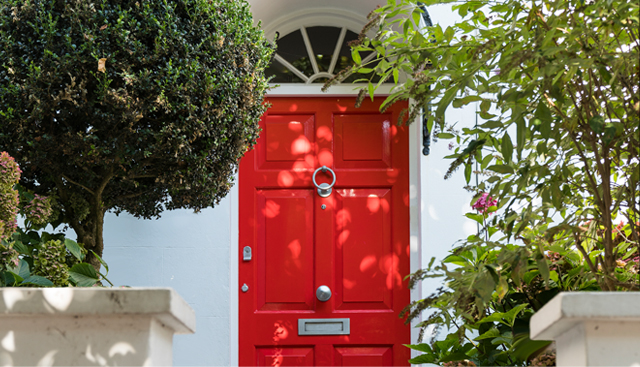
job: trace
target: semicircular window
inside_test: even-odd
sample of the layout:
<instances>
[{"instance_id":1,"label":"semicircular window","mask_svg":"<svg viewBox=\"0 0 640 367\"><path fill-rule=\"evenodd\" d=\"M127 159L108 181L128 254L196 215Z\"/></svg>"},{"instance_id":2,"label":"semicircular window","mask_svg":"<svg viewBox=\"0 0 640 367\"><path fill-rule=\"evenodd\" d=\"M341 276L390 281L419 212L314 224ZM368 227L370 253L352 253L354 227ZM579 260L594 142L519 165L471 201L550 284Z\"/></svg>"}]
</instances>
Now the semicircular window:
<instances>
[{"instance_id":1,"label":"semicircular window","mask_svg":"<svg viewBox=\"0 0 640 367\"><path fill-rule=\"evenodd\" d=\"M358 38L358 34L343 27L315 26L313 27L303 27L282 37L277 40L277 49L272 62L265 72L267 77L273 76L270 83L324 83L340 71L354 64L351 57L351 50L348 43ZM377 82L380 78L375 75L354 74L343 81L343 83L352 82L358 79L368 79L372 77L372 81ZM364 63L371 61L375 56L374 52L360 55Z\"/></svg>"}]
</instances>

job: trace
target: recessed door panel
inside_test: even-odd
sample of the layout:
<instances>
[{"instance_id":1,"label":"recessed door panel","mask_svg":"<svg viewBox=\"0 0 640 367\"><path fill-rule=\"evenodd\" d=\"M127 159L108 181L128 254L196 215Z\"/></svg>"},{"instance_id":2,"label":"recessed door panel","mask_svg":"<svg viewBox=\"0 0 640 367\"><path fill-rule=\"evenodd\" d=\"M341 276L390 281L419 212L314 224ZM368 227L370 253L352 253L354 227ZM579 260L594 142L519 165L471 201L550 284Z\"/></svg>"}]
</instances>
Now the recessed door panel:
<instances>
[{"instance_id":1,"label":"recessed door panel","mask_svg":"<svg viewBox=\"0 0 640 367\"><path fill-rule=\"evenodd\" d=\"M311 308L313 301L313 200L313 190L259 190L257 193L258 219L260 223L258 234L258 249L259 275L262 285L259 291L259 310L302 310Z\"/></svg>"},{"instance_id":2,"label":"recessed door panel","mask_svg":"<svg viewBox=\"0 0 640 367\"><path fill-rule=\"evenodd\" d=\"M291 169L297 170L304 169L312 169L314 165L314 120L315 118L313 114L303 115L275 114L264 116L261 125L263 130L260 138L260 142L256 148L258 169L282 169L286 170Z\"/></svg>"},{"instance_id":3,"label":"recessed door panel","mask_svg":"<svg viewBox=\"0 0 640 367\"><path fill-rule=\"evenodd\" d=\"M313 347L256 347L257 361L257 366L314 366L314 362Z\"/></svg>"},{"instance_id":4,"label":"recessed door panel","mask_svg":"<svg viewBox=\"0 0 640 367\"><path fill-rule=\"evenodd\" d=\"M389 366L393 364L393 351L391 346L377 346L373 347L367 346L351 346L347 347L335 347L335 366Z\"/></svg>"},{"instance_id":5,"label":"recessed door panel","mask_svg":"<svg viewBox=\"0 0 640 367\"><path fill-rule=\"evenodd\" d=\"M371 114L356 113L352 114L334 114L336 167L353 168L386 168L391 166L391 135L397 132L397 128L391 124L391 114Z\"/></svg>"},{"instance_id":6,"label":"recessed door panel","mask_svg":"<svg viewBox=\"0 0 640 367\"><path fill-rule=\"evenodd\" d=\"M389 275L393 270L393 257L390 234L390 219L391 215L389 201L391 197L390 189L336 189L336 276L340 290L341 298L336 305L338 309L392 309L391 296L394 285L389 283Z\"/></svg>"}]
</instances>

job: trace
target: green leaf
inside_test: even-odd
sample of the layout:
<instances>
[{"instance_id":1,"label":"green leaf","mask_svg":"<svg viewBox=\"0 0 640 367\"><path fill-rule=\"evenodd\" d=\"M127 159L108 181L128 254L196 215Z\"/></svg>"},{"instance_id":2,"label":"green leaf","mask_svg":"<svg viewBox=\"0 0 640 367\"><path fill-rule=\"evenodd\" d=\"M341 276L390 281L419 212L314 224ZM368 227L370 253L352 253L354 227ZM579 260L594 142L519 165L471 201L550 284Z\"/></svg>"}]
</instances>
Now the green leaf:
<instances>
[{"instance_id":1,"label":"green leaf","mask_svg":"<svg viewBox=\"0 0 640 367\"><path fill-rule=\"evenodd\" d=\"M437 362L437 357L434 355L432 355L423 354L409 360L408 362L411 364L417 364L432 363Z\"/></svg>"},{"instance_id":2,"label":"green leaf","mask_svg":"<svg viewBox=\"0 0 640 367\"><path fill-rule=\"evenodd\" d=\"M359 52L356 50L352 50L351 54L352 56L352 58L357 65L361 65L362 63L361 57Z\"/></svg>"},{"instance_id":3,"label":"green leaf","mask_svg":"<svg viewBox=\"0 0 640 367\"><path fill-rule=\"evenodd\" d=\"M96 253L92 250L90 250L92 254L96 257L105 269L107 274L109 272L109 268L106 262Z\"/></svg>"},{"instance_id":4,"label":"green leaf","mask_svg":"<svg viewBox=\"0 0 640 367\"><path fill-rule=\"evenodd\" d=\"M82 252L81 248L77 243L77 242L67 238L65 238L64 243L67 250L77 259L81 261L83 261L85 256Z\"/></svg>"},{"instance_id":5,"label":"green leaf","mask_svg":"<svg viewBox=\"0 0 640 367\"><path fill-rule=\"evenodd\" d=\"M495 322L499 322L511 327L513 326L513 323L516 317L523 309L527 307L527 304L521 304L516 306L507 312L503 313L497 312L490 315L478 321L478 323Z\"/></svg>"},{"instance_id":6,"label":"green leaf","mask_svg":"<svg viewBox=\"0 0 640 367\"><path fill-rule=\"evenodd\" d=\"M29 265L24 259L20 259L17 267L12 270L13 273L19 276L23 279L27 278L31 275L30 272Z\"/></svg>"},{"instance_id":7,"label":"green leaf","mask_svg":"<svg viewBox=\"0 0 640 367\"><path fill-rule=\"evenodd\" d=\"M456 99L453 100L452 106L455 108L459 108L472 102L478 101L482 100L482 98L478 96L472 95L471 96L467 96L462 98Z\"/></svg>"},{"instance_id":8,"label":"green leaf","mask_svg":"<svg viewBox=\"0 0 640 367\"><path fill-rule=\"evenodd\" d=\"M451 139L455 137L453 134L449 133L442 132L438 134L438 138L443 139Z\"/></svg>"},{"instance_id":9,"label":"green leaf","mask_svg":"<svg viewBox=\"0 0 640 367\"><path fill-rule=\"evenodd\" d=\"M6 285L8 286L12 286L17 285L24 280L23 279L23 278L11 271L7 271L2 273L3 280Z\"/></svg>"},{"instance_id":10,"label":"green leaf","mask_svg":"<svg viewBox=\"0 0 640 367\"><path fill-rule=\"evenodd\" d=\"M22 284L30 284L42 287L53 287L54 285L55 284L48 279L37 275L31 275L19 283Z\"/></svg>"},{"instance_id":11,"label":"green leaf","mask_svg":"<svg viewBox=\"0 0 640 367\"><path fill-rule=\"evenodd\" d=\"M605 122L603 117L598 115L591 118L588 122L592 130L598 134L602 133L604 130Z\"/></svg>"},{"instance_id":12,"label":"green leaf","mask_svg":"<svg viewBox=\"0 0 640 367\"><path fill-rule=\"evenodd\" d=\"M19 253L23 255L30 255L31 253L31 251L28 246L24 244L20 241L15 241L13 244L13 248Z\"/></svg>"},{"instance_id":13,"label":"green leaf","mask_svg":"<svg viewBox=\"0 0 640 367\"><path fill-rule=\"evenodd\" d=\"M525 144L526 140L526 136L527 130L525 121L523 117L519 117L516 121L517 131L516 129L517 143L517 148L518 158L521 158L523 148Z\"/></svg>"},{"instance_id":14,"label":"green leaf","mask_svg":"<svg viewBox=\"0 0 640 367\"><path fill-rule=\"evenodd\" d=\"M472 164L468 163L466 165L465 163L465 168L464 172L466 183L469 184L471 179L472 169Z\"/></svg>"},{"instance_id":15,"label":"green leaf","mask_svg":"<svg viewBox=\"0 0 640 367\"><path fill-rule=\"evenodd\" d=\"M526 272L523 277L523 280L526 284L530 284L533 279L540 274L540 272L536 270L531 271L527 272Z\"/></svg>"},{"instance_id":16,"label":"green leaf","mask_svg":"<svg viewBox=\"0 0 640 367\"><path fill-rule=\"evenodd\" d=\"M550 277L550 272L548 264L546 258L542 257L544 258L540 258L536 259L536 260L540 274L544 280L546 285L548 286L549 285Z\"/></svg>"},{"instance_id":17,"label":"green leaf","mask_svg":"<svg viewBox=\"0 0 640 367\"><path fill-rule=\"evenodd\" d=\"M513 357L521 360L525 360L529 358L533 353L546 347L552 342L550 341L542 341L534 340L536 341L530 339L529 333L528 333L515 336L511 351Z\"/></svg>"},{"instance_id":18,"label":"green leaf","mask_svg":"<svg viewBox=\"0 0 640 367\"><path fill-rule=\"evenodd\" d=\"M615 125L611 124L607 124L605 127L604 132L603 142L605 145L609 145L614 139L616 135L617 130Z\"/></svg>"},{"instance_id":19,"label":"green leaf","mask_svg":"<svg viewBox=\"0 0 640 367\"><path fill-rule=\"evenodd\" d=\"M498 173L507 174L512 174L515 172L513 168L511 166L505 165L491 165L493 166L489 166L487 169Z\"/></svg>"},{"instance_id":20,"label":"green leaf","mask_svg":"<svg viewBox=\"0 0 640 367\"><path fill-rule=\"evenodd\" d=\"M511 162L513 153L513 145L510 137L509 134L505 133L502 138L501 146L502 152L503 157L507 163Z\"/></svg>"},{"instance_id":21,"label":"green leaf","mask_svg":"<svg viewBox=\"0 0 640 367\"><path fill-rule=\"evenodd\" d=\"M465 215L466 217L475 221L482 225L484 224L484 219L483 215L479 214L471 213L466 213Z\"/></svg>"},{"instance_id":22,"label":"green leaf","mask_svg":"<svg viewBox=\"0 0 640 367\"><path fill-rule=\"evenodd\" d=\"M421 343L419 344L404 344L404 346L414 350L426 353L433 353L432 349L430 345L426 343Z\"/></svg>"},{"instance_id":23,"label":"green leaf","mask_svg":"<svg viewBox=\"0 0 640 367\"><path fill-rule=\"evenodd\" d=\"M495 327L490 328L488 331L473 339L473 340L478 341L486 339L491 339L501 336L500 331Z\"/></svg>"},{"instance_id":24,"label":"green leaf","mask_svg":"<svg viewBox=\"0 0 640 367\"><path fill-rule=\"evenodd\" d=\"M449 105L455 96L457 92L457 88L453 87L451 87L445 92L443 96L437 104L436 115L436 117L443 117L446 109Z\"/></svg>"},{"instance_id":25,"label":"green leaf","mask_svg":"<svg viewBox=\"0 0 640 367\"><path fill-rule=\"evenodd\" d=\"M72 281L76 286L83 287L88 287L92 286L98 282L99 280L98 276L94 268L90 264L84 263L80 263L74 265L69 272L69 276Z\"/></svg>"}]
</instances>

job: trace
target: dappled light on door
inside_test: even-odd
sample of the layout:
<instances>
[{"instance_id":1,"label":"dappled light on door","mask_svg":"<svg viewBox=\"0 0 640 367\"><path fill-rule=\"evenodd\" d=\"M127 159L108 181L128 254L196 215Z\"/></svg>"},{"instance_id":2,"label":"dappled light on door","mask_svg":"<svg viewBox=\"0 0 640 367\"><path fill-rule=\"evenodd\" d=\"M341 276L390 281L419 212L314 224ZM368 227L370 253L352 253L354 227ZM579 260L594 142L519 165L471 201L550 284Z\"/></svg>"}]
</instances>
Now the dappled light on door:
<instances>
[{"instance_id":1,"label":"dappled light on door","mask_svg":"<svg viewBox=\"0 0 640 367\"><path fill-rule=\"evenodd\" d=\"M271 98L273 106L261 120L262 133L254 150L247 154L240 165L240 246L252 246L256 255L252 261L240 261L240 284L248 283L249 291L240 294L240 364L272 366L307 365L369 365L374 366L406 364L410 352L402 345L409 342L409 329L397 316L409 300L409 292L402 280L409 272L409 256L405 250L409 245L409 210L403 199L409 193L407 128L394 126L403 105L393 106L381 115L378 108L382 100L365 101L361 109L353 109L353 98ZM344 334L313 334L317 329L305 329L308 322L332 330L338 319L349 320L350 329ZM329 193L327 187L335 178L335 184Z\"/></svg>"}]
</instances>

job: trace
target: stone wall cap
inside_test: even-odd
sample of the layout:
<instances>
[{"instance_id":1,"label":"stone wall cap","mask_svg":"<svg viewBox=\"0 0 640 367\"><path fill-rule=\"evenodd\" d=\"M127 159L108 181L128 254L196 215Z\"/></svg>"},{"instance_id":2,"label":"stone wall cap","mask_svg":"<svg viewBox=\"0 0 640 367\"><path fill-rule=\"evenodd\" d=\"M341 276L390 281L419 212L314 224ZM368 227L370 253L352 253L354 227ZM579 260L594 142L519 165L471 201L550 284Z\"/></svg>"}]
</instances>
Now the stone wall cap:
<instances>
[{"instance_id":1,"label":"stone wall cap","mask_svg":"<svg viewBox=\"0 0 640 367\"><path fill-rule=\"evenodd\" d=\"M73 316L85 317L98 316L110 317L124 315L153 317L172 329L178 334L189 334L195 332L195 312L179 294L171 288L69 288L0 288L0 318L4 317Z\"/></svg>"},{"instance_id":2,"label":"stone wall cap","mask_svg":"<svg viewBox=\"0 0 640 367\"><path fill-rule=\"evenodd\" d=\"M534 314L530 321L530 337L534 340L554 340L556 336L560 335L578 323L586 321L617 320L624 322L640 322L640 292L609 292L600 291L596 292L561 292Z\"/></svg>"}]
</instances>

